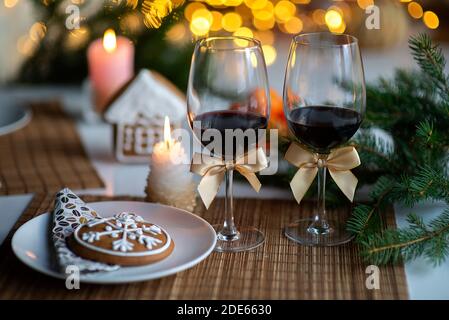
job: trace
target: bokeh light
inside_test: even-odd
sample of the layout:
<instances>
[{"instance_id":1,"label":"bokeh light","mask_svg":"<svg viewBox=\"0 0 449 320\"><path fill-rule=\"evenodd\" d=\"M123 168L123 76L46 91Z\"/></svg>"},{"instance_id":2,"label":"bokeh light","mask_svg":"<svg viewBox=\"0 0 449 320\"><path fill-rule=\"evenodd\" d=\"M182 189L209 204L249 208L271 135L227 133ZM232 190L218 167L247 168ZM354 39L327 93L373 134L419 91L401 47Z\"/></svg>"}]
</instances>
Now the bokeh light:
<instances>
[{"instance_id":1,"label":"bokeh light","mask_svg":"<svg viewBox=\"0 0 449 320\"><path fill-rule=\"evenodd\" d=\"M255 31L254 35L256 39L258 39L262 44L266 44L271 45L274 43L275 36L273 31L269 30L265 31Z\"/></svg>"},{"instance_id":2,"label":"bokeh light","mask_svg":"<svg viewBox=\"0 0 449 320\"><path fill-rule=\"evenodd\" d=\"M184 24L185 23L178 23L173 26L167 31L166 36L167 40L172 43L177 43L182 42L185 38L186 32L186 28Z\"/></svg>"},{"instance_id":3,"label":"bokeh light","mask_svg":"<svg viewBox=\"0 0 449 320\"><path fill-rule=\"evenodd\" d=\"M190 24L190 29L193 34L197 36L203 36L207 35L210 29L211 25L210 21L206 18L201 16L196 18L193 18Z\"/></svg>"},{"instance_id":4,"label":"bokeh light","mask_svg":"<svg viewBox=\"0 0 449 320\"><path fill-rule=\"evenodd\" d=\"M276 49L271 45L262 45L262 48L267 66L269 66L273 64L276 61L277 55Z\"/></svg>"},{"instance_id":5,"label":"bokeh light","mask_svg":"<svg viewBox=\"0 0 449 320\"><path fill-rule=\"evenodd\" d=\"M263 8L267 5L268 1L269 0L244 0L246 6L252 9L253 10L259 10Z\"/></svg>"},{"instance_id":6,"label":"bokeh light","mask_svg":"<svg viewBox=\"0 0 449 320\"><path fill-rule=\"evenodd\" d=\"M213 19L210 29L212 31L218 31L222 29L222 22L223 14L218 11L211 11L211 12Z\"/></svg>"},{"instance_id":7,"label":"bokeh light","mask_svg":"<svg viewBox=\"0 0 449 320\"><path fill-rule=\"evenodd\" d=\"M12 8L16 6L18 2L18 0L4 0L4 6L7 8Z\"/></svg>"},{"instance_id":8,"label":"bokeh light","mask_svg":"<svg viewBox=\"0 0 449 320\"><path fill-rule=\"evenodd\" d=\"M45 36L47 29L46 25L42 22L35 22L31 27L29 31L29 35L30 39L36 42L38 42L45 37Z\"/></svg>"},{"instance_id":9,"label":"bokeh light","mask_svg":"<svg viewBox=\"0 0 449 320\"><path fill-rule=\"evenodd\" d=\"M283 26L284 27L286 32L292 34L300 33L302 31L303 27L303 23L301 19L297 17L293 17L289 19Z\"/></svg>"},{"instance_id":10,"label":"bokeh light","mask_svg":"<svg viewBox=\"0 0 449 320\"><path fill-rule=\"evenodd\" d=\"M288 21L291 17L295 15L296 11L296 7L292 2L284 0L281 0L275 5L274 10L275 17L278 22L284 22Z\"/></svg>"},{"instance_id":11,"label":"bokeh light","mask_svg":"<svg viewBox=\"0 0 449 320\"><path fill-rule=\"evenodd\" d=\"M235 36L237 36L251 38L254 36L252 30L246 27L240 27L232 34ZM240 39L237 39L233 41L239 46L244 47L248 45L248 41Z\"/></svg>"},{"instance_id":12,"label":"bokeh light","mask_svg":"<svg viewBox=\"0 0 449 320\"><path fill-rule=\"evenodd\" d=\"M326 24L325 19L326 11L322 9L315 9L312 14L312 18L315 23L319 25L324 25Z\"/></svg>"},{"instance_id":13,"label":"bokeh light","mask_svg":"<svg viewBox=\"0 0 449 320\"><path fill-rule=\"evenodd\" d=\"M426 26L430 29L437 29L439 25L439 19L437 15L434 12L430 11L426 11L423 16L423 20Z\"/></svg>"},{"instance_id":14,"label":"bokeh light","mask_svg":"<svg viewBox=\"0 0 449 320\"><path fill-rule=\"evenodd\" d=\"M187 20L190 21L192 20L192 17L195 11L197 10L206 8L205 5L199 2L190 2L186 7L184 11L184 15Z\"/></svg>"},{"instance_id":15,"label":"bokeh light","mask_svg":"<svg viewBox=\"0 0 449 320\"><path fill-rule=\"evenodd\" d=\"M358 6L362 9L365 9L370 6L374 4L374 0L357 0L357 2Z\"/></svg>"},{"instance_id":16,"label":"bokeh light","mask_svg":"<svg viewBox=\"0 0 449 320\"><path fill-rule=\"evenodd\" d=\"M325 21L330 31L334 32L334 31L339 29L344 23L341 13L333 9L326 11L325 17Z\"/></svg>"},{"instance_id":17,"label":"bokeh light","mask_svg":"<svg viewBox=\"0 0 449 320\"><path fill-rule=\"evenodd\" d=\"M233 32L235 31L242 26L242 19L240 15L234 12L228 12L223 16L222 21L222 28L229 32Z\"/></svg>"},{"instance_id":18,"label":"bokeh light","mask_svg":"<svg viewBox=\"0 0 449 320\"><path fill-rule=\"evenodd\" d=\"M420 19L423 15L423 9L421 5L419 3L415 2L410 2L408 5L408 11L411 17L415 18L416 19Z\"/></svg>"}]
</instances>

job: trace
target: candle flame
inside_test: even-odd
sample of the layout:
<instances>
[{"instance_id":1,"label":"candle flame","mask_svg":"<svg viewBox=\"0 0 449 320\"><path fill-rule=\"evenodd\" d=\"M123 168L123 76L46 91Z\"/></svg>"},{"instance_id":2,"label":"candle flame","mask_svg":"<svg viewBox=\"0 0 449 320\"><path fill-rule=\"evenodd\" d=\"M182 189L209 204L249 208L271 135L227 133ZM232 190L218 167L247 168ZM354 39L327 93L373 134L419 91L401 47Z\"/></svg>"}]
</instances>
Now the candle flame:
<instances>
[{"instance_id":1,"label":"candle flame","mask_svg":"<svg viewBox=\"0 0 449 320\"><path fill-rule=\"evenodd\" d=\"M103 41L103 46L105 50L109 53L114 52L116 48L117 44L116 43L116 38L115 31L112 29L107 29L104 34Z\"/></svg>"},{"instance_id":2,"label":"candle flame","mask_svg":"<svg viewBox=\"0 0 449 320\"><path fill-rule=\"evenodd\" d=\"M164 129L164 141L166 144L168 148L170 145L171 139L172 141L171 135L171 131L169 117L167 116L165 116Z\"/></svg>"}]
</instances>

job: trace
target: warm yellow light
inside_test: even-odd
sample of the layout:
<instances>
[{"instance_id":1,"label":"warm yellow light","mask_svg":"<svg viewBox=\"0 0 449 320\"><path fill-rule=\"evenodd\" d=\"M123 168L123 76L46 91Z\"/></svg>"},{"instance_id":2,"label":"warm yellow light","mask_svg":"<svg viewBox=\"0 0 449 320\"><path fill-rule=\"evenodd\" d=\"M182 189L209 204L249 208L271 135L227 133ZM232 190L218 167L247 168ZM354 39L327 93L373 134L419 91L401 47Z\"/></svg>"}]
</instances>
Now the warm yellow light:
<instances>
[{"instance_id":1,"label":"warm yellow light","mask_svg":"<svg viewBox=\"0 0 449 320\"><path fill-rule=\"evenodd\" d=\"M360 8L365 9L370 6L374 4L374 0L357 0L357 3Z\"/></svg>"},{"instance_id":2,"label":"warm yellow light","mask_svg":"<svg viewBox=\"0 0 449 320\"><path fill-rule=\"evenodd\" d=\"M400 0L400 2L402 2L406 3L412 1L410 0Z\"/></svg>"},{"instance_id":3,"label":"warm yellow light","mask_svg":"<svg viewBox=\"0 0 449 320\"><path fill-rule=\"evenodd\" d=\"M47 30L46 25L42 22L37 22L33 24L29 31L29 36L31 40L35 41L39 41L44 38Z\"/></svg>"},{"instance_id":4,"label":"warm yellow light","mask_svg":"<svg viewBox=\"0 0 449 320\"><path fill-rule=\"evenodd\" d=\"M338 11L334 10L328 10L325 15L325 21L327 25L331 30L340 28L343 23L343 19L341 14Z\"/></svg>"},{"instance_id":5,"label":"warm yellow light","mask_svg":"<svg viewBox=\"0 0 449 320\"><path fill-rule=\"evenodd\" d=\"M291 17L284 25L285 30L287 33L294 34L299 33L301 32L303 28L303 24L302 20L297 17Z\"/></svg>"},{"instance_id":6,"label":"warm yellow light","mask_svg":"<svg viewBox=\"0 0 449 320\"><path fill-rule=\"evenodd\" d=\"M416 19L420 19L423 15L423 10L422 6L418 3L416 2L412 2L408 4L408 11L411 17L412 17Z\"/></svg>"},{"instance_id":7,"label":"warm yellow light","mask_svg":"<svg viewBox=\"0 0 449 320\"><path fill-rule=\"evenodd\" d=\"M193 13L197 10L206 8L205 7L205 5L199 2L190 2L186 7L184 11L184 15L187 20L190 21L192 20Z\"/></svg>"},{"instance_id":8,"label":"warm yellow light","mask_svg":"<svg viewBox=\"0 0 449 320\"><path fill-rule=\"evenodd\" d=\"M323 25L326 23L325 20L326 11L322 9L315 9L312 14L312 18L315 23L319 25Z\"/></svg>"},{"instance_id":9,"label":"warm yellow light","mask_svg":"<svg viewBox=\"0 0 449 320\"><path fill-rule=\"evenodd\" d=\"M271 45L274 43L274 33L270 30L266 30L268 31L256 31L255 36L262 44L266 44Z\"/></svg>"},{"instance_id":10,"label":"warm yellow light","mask_svg":"<svg viewBox=\"0 0 449 320\"><path fill-rule=\"evenodd\" d=\"M272 20L274 17L274 10L271 6L271 9L270 6L266 6L264 9L252 11L253 16L255 19L262 20Z\"/></svg>"},{"instance_id":11,"label":"warm yellow light","mask_svg":"<svg viewBox=\"0 0 449 320\"><path fill-rule=\"evenodd\" d=\"M222 19L222 28L229 32L233 32L235 31L242 26L242 19L240 15L234 12L229 12L224 15Z\"/></svg>"},{"instance_id":12,"label":"warm yellow light","mask_svg":"<svg viewBox=\"0 0 449 320\"><path fill-rule=\"evenodd\" d=\"M28 57L32 56L35 51L37 47L36 42L32 41L28 36L23 36L19 38L17 42L17 49L19 53L23 55Z\"/></svg>"},{"instance_id":13,"label":"warm yellow light","mask_svg":"<svg viewBox=\"0 0 449 320\"><path fill-rule=\"evenodd\" d=\"M134 33L136 33L141 30L142 26L142 22L141 18L138 14L137 12L130 12L121 18L119 23L121 29L127 32Z\"/></svg>"},{"instance_id":14,"label":"warm yellow light","mask_svg":"<svg viewBox=\"0 0 449 320\"><path fill-rule=\"evenodd\" d=\"M192 21L193 21L199 18L205 18L209 23L209 25L212 25L213 21L213 16L211 12L207 9L206 8L202 8L195 11L194 12L192 16Z\"/></svg>"},{"instance_id":15,"label":"warm yellow light","mask_svg":"<svg viewBox=\"0 0 449 320\"><path fill-rule=\"evenodd\" d=\"M285 22L289 20L296 12L296 7L292 2L284 0L280 0L275 6L274 9L274 13L277 21L281 22Z\"/></svg>"},{"instance_id":16,"label":"warm yellow light","mask_svg":"<svg viewBox=\"0 0 449 320\"><path fill-rule=\"evenodd\" d=\"M235 6L233 7L240 6L242 4L243 0L224 0L223 3L226 6Z\"/></svg>"},{"instance_id":17,"label":"warm yellow light","mask_svg":"<svg viewBox=\"0 0 449 320\"><path fill-rule=\"evenodd\" d=\"M18 0L4 0L4 6L7 8L12 8L16 6L18 2Z\"/></svg>"},{"instance_id":18,"label":"warm yellow light","mask_svg":"<svg viewBox=\"0 0 449 320\"><path fill-rule=\"evenodd\" d=\"M260 10L254 11L252 12L255 19L262 20L272 20L274 17L274 10L267 10L263 9L265 10Z\"/></svg>"},{"instance_id":19,"label":"warm yellow light","mask_svg":"<svg viewBox=\"0 0 449 320\"><path fill-rule=\"evenodd\" d=\"M253 20L253 25L259 30L265 31L273 28L275 24L275 20L273 16L271 19L266 20L262 20L255 18Z\"/></svg>"},{"instance_id":20,"label":"warm yellow light","mask_svg":"<svg viewBox=\"0 0 449 320\"><path fill-rule=\"evenodd\" d=\"M431 11L426 11L423 16L423 20L426 26L430 29L437 29L439 25L439 20L438 15Z\"/></svg>"},{"instance_id":21,"label":"warm yellow light","mask_svg":"<svg viewBox=\"0 0 449 320\"><path fill-rule=\"evenodd\" d=\"M223 15L218 11L211 11L211 12L213 19L210 29L213 31L218 31L222 29L222 19Z\"/></svg>"},{"instance_id":22,"label":"warm yellow light","mask_svg":"<svg viewBox=\"0 0 449 320\"><path fill-rule=\"evenodd\" d=\"M234 36L238 36L242 37L253 38L253 34L252 30L246 27L239 27L233 34ZM239 46L244 47L248 45L248 41L246 40L241 39L237 39L233 41Z\"/></svg>"},{"instance_id":23,"label":"warm yellow light","mask_svg":"<svg viewBox=\"0 0 449 320\"><path fill-rule=\"evenodd\" d=\"M262 9L267 5L268 1L269 0L244 0L246 6L252 9L253 10L258 10Z\"/></svg>"},{"instance_id":24,"label":"warm yellow light","mask_svg":"<svg viewBox=\"0 0 449 320\"><path fill-rule=\"evenodd\" d=\"M346 25L344 21L343 21L341 25L336 28L329 28L329 30L333 33L340 34L344 33L344 32L346 29Z\"/></svg>"},{"instance_id":25,"label":"warm yellow light","mask_svg":"<svg viewBox=\"0 0 449 320\"><path fill-rule=\"evenodd\" d=\"M116 35L114 30L112 29L107 29L104 34L103 39L103 46L105 50L109 53L114 52L116 48Z\"/></svg>"},{"instance_id":26,"label":"warm yellow light","mask_svg":"<svg viewBox=\"0 0 449 320\"><path fill-rule=\"evenodd\" d=\"M291 2L298 4L308 4L312 1L310 0L294 0Z\"/></svg>"},{"instance_id":27,"label":"warm yellow light","mask_svg":"<svg viewBox=\"0 0 449 320\"><path fill-rule=\"evenodd\" d=\"M212 6L220 6L224 4L224 0L208 0L206 1L207 3L208 4Z\"/></svg>"},{"instance_id":28,"label":"warm yellow light","mask_svg":"<svg viewBox=\"0 0 449 320\"><path fill-rule=\"evenodd\" d=\"M182 41L184 38L186 33L186 29L184 23L177 23L168 30L166 34L167 39L171 42L174 43Z\"/></svg>"},{"instance_id":29,"label":"warm yellow light","mask_svg":"<svg viewBox=\"0 0 449 320\"><path fill-rule=\"evenodd\" d=\"M272 65L275 61L277 57L277 53L275 48L273 46L269 45L263 45L262 48L265 59L267 66Z\"/></svg>"},{"instance_id":30,"label":"warm yellow light","mask_svg":"<svg viewBox=\"0 0 449 320\"><path fill-rule=\"evenodd\" d=\"M211 22L206 18L201 16L199 17L193 18L190 24L190 29L193 34L197 36L202 36L206 35L209 31L211 26Z\"/></svg>"},{"instance_id":31,"label":"warm yellow light","mask_svg":"<svg viewBox=\"0 0 449 320\"><path fill-rule=\"evenodd\" d=\"M166 143L167 147L169 147L171 142L172 142L171 133L170 123L169 118L168 116L165 116L164 127L164 142Z\"/></svg>"},{"instance_id":32,"label":"warm yellow light","mask_svg":"<svg viewBox=\"0 0 449 320\"><path fill-rule=\"evenodd\" d=\"M76 29L68 33L66 38L65 39L63 44L66 49L71 50L75 50L79 49L85 45L88 41L90 36L90 31L87 27L83 26L79 29Z\"/></svg>"}]
</instances>

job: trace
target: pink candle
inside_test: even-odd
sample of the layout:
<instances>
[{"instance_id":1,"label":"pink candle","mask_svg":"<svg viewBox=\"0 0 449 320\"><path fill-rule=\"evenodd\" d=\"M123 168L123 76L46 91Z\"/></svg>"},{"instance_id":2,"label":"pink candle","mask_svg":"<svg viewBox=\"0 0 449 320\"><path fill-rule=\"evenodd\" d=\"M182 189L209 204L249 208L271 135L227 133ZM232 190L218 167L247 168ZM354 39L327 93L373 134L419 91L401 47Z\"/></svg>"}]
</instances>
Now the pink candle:
<instances>
[{"instance_id":1,"label":"pink candle","mask_svg":"<svg viewBox=\"0 0 449 320\"><path fill-rule=\"evenodd\" d=\"M122 37L116 37L115 33L112 29L108 29L105 33L103 39L98 39L91 43L88 49L87 55L89 68L89 75L93 89L96 109L101 113L109 101L117 91L128 81L133 77L134 61L134 45L129 39Z\"/></svg>"}]
</instances>

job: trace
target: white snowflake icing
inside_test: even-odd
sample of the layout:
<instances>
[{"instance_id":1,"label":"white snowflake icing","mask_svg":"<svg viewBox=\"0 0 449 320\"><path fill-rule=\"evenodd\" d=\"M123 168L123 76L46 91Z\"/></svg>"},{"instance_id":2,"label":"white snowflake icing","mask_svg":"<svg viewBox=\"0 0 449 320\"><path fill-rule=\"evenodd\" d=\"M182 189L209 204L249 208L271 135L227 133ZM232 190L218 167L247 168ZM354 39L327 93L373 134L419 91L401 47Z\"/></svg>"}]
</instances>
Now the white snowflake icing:
<instances>
[{"instance_id":1,"label":"white snowflake icing","mask_svg":"<svg viewBox=\"0 0 449 320\"><path fill-rule=\"evenodd\" d=\"M82 240L92 243L99 240L104 236L109 236L113 238L120 238L112 242L112 249L116 251L126 252L133 251L134 244L128 240L136 240L141 244L145 245L147 249L151 250L155 246L163 242L159 239L149 235L158 235L162 233L161 228L155 225L138 227L137 222L141 222L144 220L140 216L127 212L123 212L112 217L96 219L89 222L86 226L91 227L105 223L105 230L96 232L92 231L84 233L82 236Z\"/></svg>"}]
</instances>

